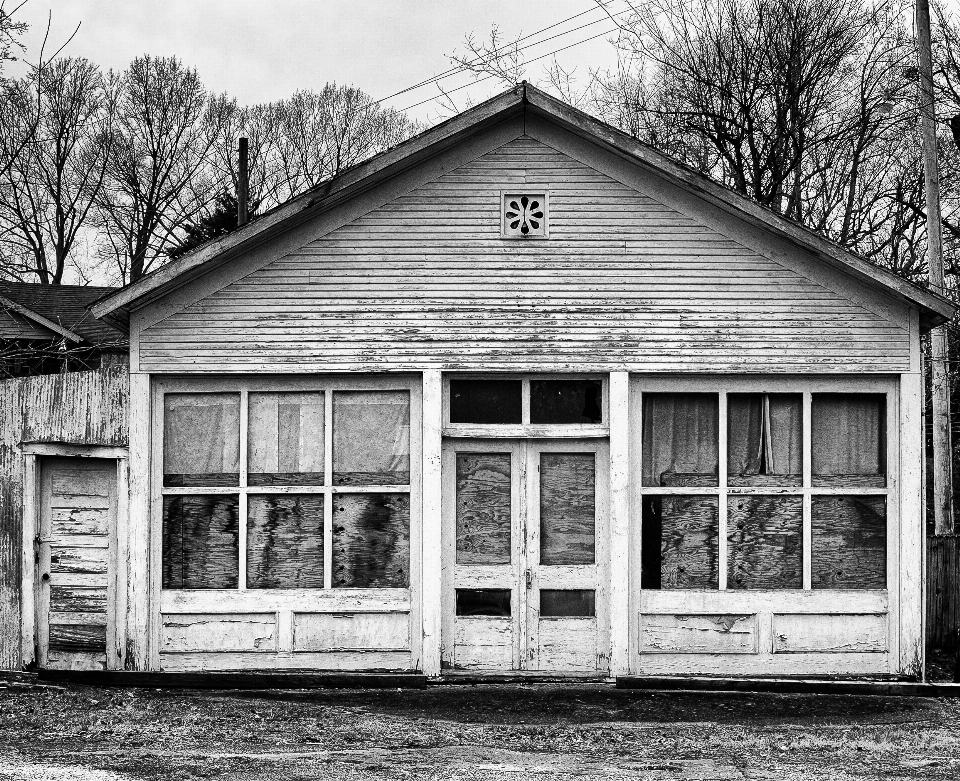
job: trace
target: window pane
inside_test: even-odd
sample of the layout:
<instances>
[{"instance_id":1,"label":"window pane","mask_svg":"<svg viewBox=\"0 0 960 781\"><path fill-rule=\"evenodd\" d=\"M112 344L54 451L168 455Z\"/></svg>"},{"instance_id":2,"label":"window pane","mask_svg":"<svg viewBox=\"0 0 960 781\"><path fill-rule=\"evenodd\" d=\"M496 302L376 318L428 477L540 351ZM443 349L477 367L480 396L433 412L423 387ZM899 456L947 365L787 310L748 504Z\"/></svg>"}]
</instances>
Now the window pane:
<instances>
[{"instance_id":1,"label":"window pane","mask_svg":"<svg viewBox=\"0 0 960 781\"><path fill-rule=\"evenodd\" d=\"M488 616L509 617L511 613L511 593L509 589L456 589L456 616Z\"/></svg>"},{"instance_id":2,"label":"window pane","mask_svg":"<svg viewBox=\"0 0 960 781\"><path fill-rule=\"evenodd\" d=\"M384 391L380 392L335 392L333 399L333 477L335 485L385 485L408 484L410 479L410 396L408 391Z\"/></svg>"},{"instance_id":3,"label":"window pane","mask_svg":"<svg viewBox=\"0 0 960 781\"><path fill-rule=\"evenodd\" d=\"M531 380L530 385L530 422L534 424L571 424L582 423L586 424L602 422L602 383L597 380Z\"/></svg>"},{"instance_id":4,"label":"window pane","mask_svg":"<svg viewBox=\"0 0 960 781\"><path fill-rule=\"evenodd\" d=\"M348 588L409 587L409 554L410 502L408 494L335 494L333 498L333 515L332 586Z\"/></svg>"},{"instance_id":5,"label":"window pane","mask_svg":"<svg viewBox=\"0 0 960 781\"><path fill-rule=\"evenodd\" d=\"M520 380L450 380L450 423L495 424L522 424L522 384Z\"/></svg>"},{"instance_id":6,"label":"window pane","mask_svg":"<svg viewBox=\"0 0 960 781\"><path fill-rule=\"evenodd\" d=\"M280 393L250 393L249 398L248 451L248 484L252 486L265 485L322 485L324 476L324 392Z\"/></svg>"},{"instance_id":7,"label":"window pane","mask_svg":"<svg viewBox=\"0 0 960 781\"><path fill-rule=\"evenodd\" d=\"M183 393L184 394L164 394L164 486L239 486L239 394Z\"/></svg>"},{"instance_id":8,"label":"window pane","mask_svg":"<svg viewBox=\"0 0 960 781\"><path fill-rule=\"evenodd\" d=\"M273 495L269 496L248 496L247 556L247 587L253 589L294 588L303 589L324 588L323 559L323 521L324 497L320 495Z\"/></svg>"},{"instance_id":9,"label":"window pane","mask_svg":"<svg viewBox=\"0 0 960 781\"><path fill-rule=\"evenodd\" d=\"M802 589L802 499L798 496L781 497L763 496L731 496L728 500L727 538L728 542L728 566L727 587L731 589Z\"/></svg>"},{"instance_id":10,"label":"window pane","mask_svg":"<svg viewBox=\"0 0 960 781\"><path fill-rule=\"evenodd\" d=\"M166 589L228 589L237 587L239 576L239 547L238 496L164 496L163 503L162 547L162 587Z\"/></svg>"},{"instance_id":11,"label":"window pane","mask_svg":"<svg viewBox=\"0 0 960 781\"><path fill-rule=\"evenodd\" d=\"M460 564L510 564L511 558L511 454L481 453L457 453L456 458L456 536L457 544L456 561Z\"/></svg>"},{"instance_id":12,"label":"window pane","mask_svg":"<svg viewBox=\"0 0 960 781\"><path fill-rule=\"evenodd\" d=\"M643 398L643 486L718 486L718 427L719 423L718 396L714 394L680 393L644 393Z\"/></svg>"},{"instance_id":13,"label":"window pane","mask_svg":"<svg viewBox=\"0 0 960 781\"><path fill-rule=\"evenodd\" d=\"M540 563L546 565L591 564L595 561L595 506L596 458L594 453L542 453L540 459Z\"/></svg>"},{"instance_id":14,"label":"window pane","mask_svg":"<svg viewBox=\"0 0 960 781\"><path fill-rule=\"evenodd\" d=\"M812 501L812 587L824 589L886 589L886 507L885 496L813 496Z\"/></svg>"},{"instance_id":15,"label":"window pane","mask_svg":"<svg viewBox=\"0 0 960 781\"><path fill-rule=\"evenodd\" d=\"M847 487L861 486L882 487L886 486L885 447L885 397L881 394L814 394L812 401L812 485Z\"/></svg>"},{"instance_id":16,"label":"window pane","mask_svg":"<svg viewBox=\"0 0 960 781\"><path fill-rule=\"evenodd\" d=\"M802 394L771 394L728 394L728 486L802 486Z\"/></svg>"},{"instance_id":17,"label":"window pane","mask_svg":"<svg viewBox=\"0 0 960 781\"><path fill-rule=\"evenodd\" d=\"M718 589L718 530L719 502L716 496L664 496L660 497L645 497L643 501L641 573L641 587L652 589Z\"/></svg>"},{"instance_id":18,"label":"window pane","mask_svg":"<svg viewBox=\"0 0 960 781\"><path fill-rule=\"evenodd\" d=\"M595 590L554 590L540 589L540 617L595 617Z\"/></svg>"}]
</instances>

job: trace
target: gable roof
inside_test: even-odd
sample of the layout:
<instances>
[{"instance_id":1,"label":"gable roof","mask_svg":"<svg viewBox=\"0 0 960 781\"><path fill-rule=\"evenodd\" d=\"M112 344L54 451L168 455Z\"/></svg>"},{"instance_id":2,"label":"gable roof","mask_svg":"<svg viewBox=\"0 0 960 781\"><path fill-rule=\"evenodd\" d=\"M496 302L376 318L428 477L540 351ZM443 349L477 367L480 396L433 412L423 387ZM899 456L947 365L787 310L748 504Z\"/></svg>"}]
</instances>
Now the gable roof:
<instances>
[{"instance_id":1,"label":"gable roof","mask_svg":"<svg viewBox=\"0 0 960 781\"><path fill-rule=\"evenodd\" d=\"M523 82L515 87L349 169L256 218L224 236L207 243L125 287L111 291L90 307L93 314L120 329L127 329L129 311L161 296L252 248L375 185L456 144L460 139L527 111L540 116L637 164L665 176L722 210L773 233L865 283L879 288L919 309L922 329L928 329L951 319L958 308L947 299L875 265L814 232L755 203L622 132Z\"/></svg>"},{"instance_id":2,"label":"gable roof","mask_svg":"<svg viewBox=\"0 0 960 781\"><path fill-rule=\"evenodd\" d=\"M97 345L126 345L126 337L123 332L94 317L88 308L93 302L113 292L117 288L67 285L48 285L29 283L0 282L0 308L24 318L73 342Z\"/></svg>"}]
</instances>

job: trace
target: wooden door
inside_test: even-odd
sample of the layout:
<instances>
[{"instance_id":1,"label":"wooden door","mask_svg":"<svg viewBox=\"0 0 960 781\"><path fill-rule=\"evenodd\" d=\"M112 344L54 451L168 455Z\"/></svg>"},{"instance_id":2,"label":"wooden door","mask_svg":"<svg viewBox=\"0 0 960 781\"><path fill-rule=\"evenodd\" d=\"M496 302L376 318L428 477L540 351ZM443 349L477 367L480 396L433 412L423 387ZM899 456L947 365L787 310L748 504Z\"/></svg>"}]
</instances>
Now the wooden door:
<instances>
[{"instance_id":1,"label":"wooden door","mask_svg":"<svg viewBox=\"0 0 960 781\"><path fill-rule=\"evenodd\" d=\"M607 443L598 440L551 442L504 440L449 440L444 448L443 666L447 669L498 671L522 670L573 673L594 673L607 669L609 637L605 586Z\"/></svg>"},{"instance_id":2,"label":"wooden door","mask_svg":"<svg viewBox=\"0 0 960 781\"><path fill-rule=\"evenodd\" d=\"M37 540L37 657L40 668L63 669L104 669L107 665L107 638L113 636L111 607L114 597L109 568L116 526L117 496L116 462L104 459L80 458L43 458L40 463L39 532Z\"/></svg>"}]
</instances>

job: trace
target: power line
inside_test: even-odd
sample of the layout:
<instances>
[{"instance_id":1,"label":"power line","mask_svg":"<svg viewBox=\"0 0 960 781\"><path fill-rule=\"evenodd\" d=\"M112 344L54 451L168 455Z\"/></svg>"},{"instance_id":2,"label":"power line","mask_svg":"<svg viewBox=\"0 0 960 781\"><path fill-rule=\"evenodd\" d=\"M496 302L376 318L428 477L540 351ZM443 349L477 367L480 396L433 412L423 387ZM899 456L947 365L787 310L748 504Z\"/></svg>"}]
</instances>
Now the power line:
<instances>
[{"instance_id":1,"label":"power line","mask_svg":"<svg viewBox=\"0 0 960 781\"><path fill-rule=\"evenodd\" d=\"M445 96L474 85L482 83L496 76L490 75L472 82L467 83L453 89L444 91L444 94L432 97L399 110L399 113L404 113L423 104L440 99ZM613 28L598 34L559 48L530 60L525 64L530 64L586 42L608 35L620 28Z\"/></svg>"}]
</instances>

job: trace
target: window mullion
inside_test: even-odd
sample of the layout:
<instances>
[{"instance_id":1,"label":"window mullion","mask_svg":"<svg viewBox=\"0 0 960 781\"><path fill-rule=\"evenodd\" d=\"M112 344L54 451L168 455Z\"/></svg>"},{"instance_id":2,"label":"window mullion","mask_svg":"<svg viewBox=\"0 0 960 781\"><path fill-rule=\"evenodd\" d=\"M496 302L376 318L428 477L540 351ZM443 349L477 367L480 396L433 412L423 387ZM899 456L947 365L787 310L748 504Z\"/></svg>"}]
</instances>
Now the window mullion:
<instances>
[{"instance_id":1,"label":"window mullion","mask_svg":"<svg viewBox=\"0 0 960 781\"><path fill-rule=\"evenodd\" d=\"M812 485L812 394L807 390L803 395L802 424L802 485L804 489L802 499L802 588L809 591L812 587L812 502L810 489Z\"/></svg>"},{"instance_id":2,"label":"window mullion","mask_svg":"<svg viewBox=\"0 0 960 781\"><path fill-rule=\"evenodd\" d=\"M240 429L239 452L239 478L240 492L238 504L238 532L239 536L238 545L238 557L239 561L238 586L239 590L245 590L247 586L247 534L248 512L247 490L248 480L248 437L249 415L249 392L245 389L241 390L239 425Z\"/></svg>"},{"instance_id":3,"label":"window mullion","mask_svg":"<svg viewBox=\"0 0 960 781\"><path fill-rule=\"evenodd\" d=\"M728 432L727 415L727 393L723 391L719 393L718 442L719 453L718 458L719 501L718 512L718 590L727 590L727 564L728 552L727 527L727 483L728 477L727 454L727 436Z\"/></svg>"},{"instance_id":4,"label":"window mullion","mask_svg":"<svg viewBox=\"0 0 960 781\"><path fill-rule=\"evenodd\" d=\"M333 496L331 491L333 468L333 390L328 388L324 394L324 516L323 525L324 589L332 589L332 524L333 511L332 506Z\"/></svg>"}]
</instances>

